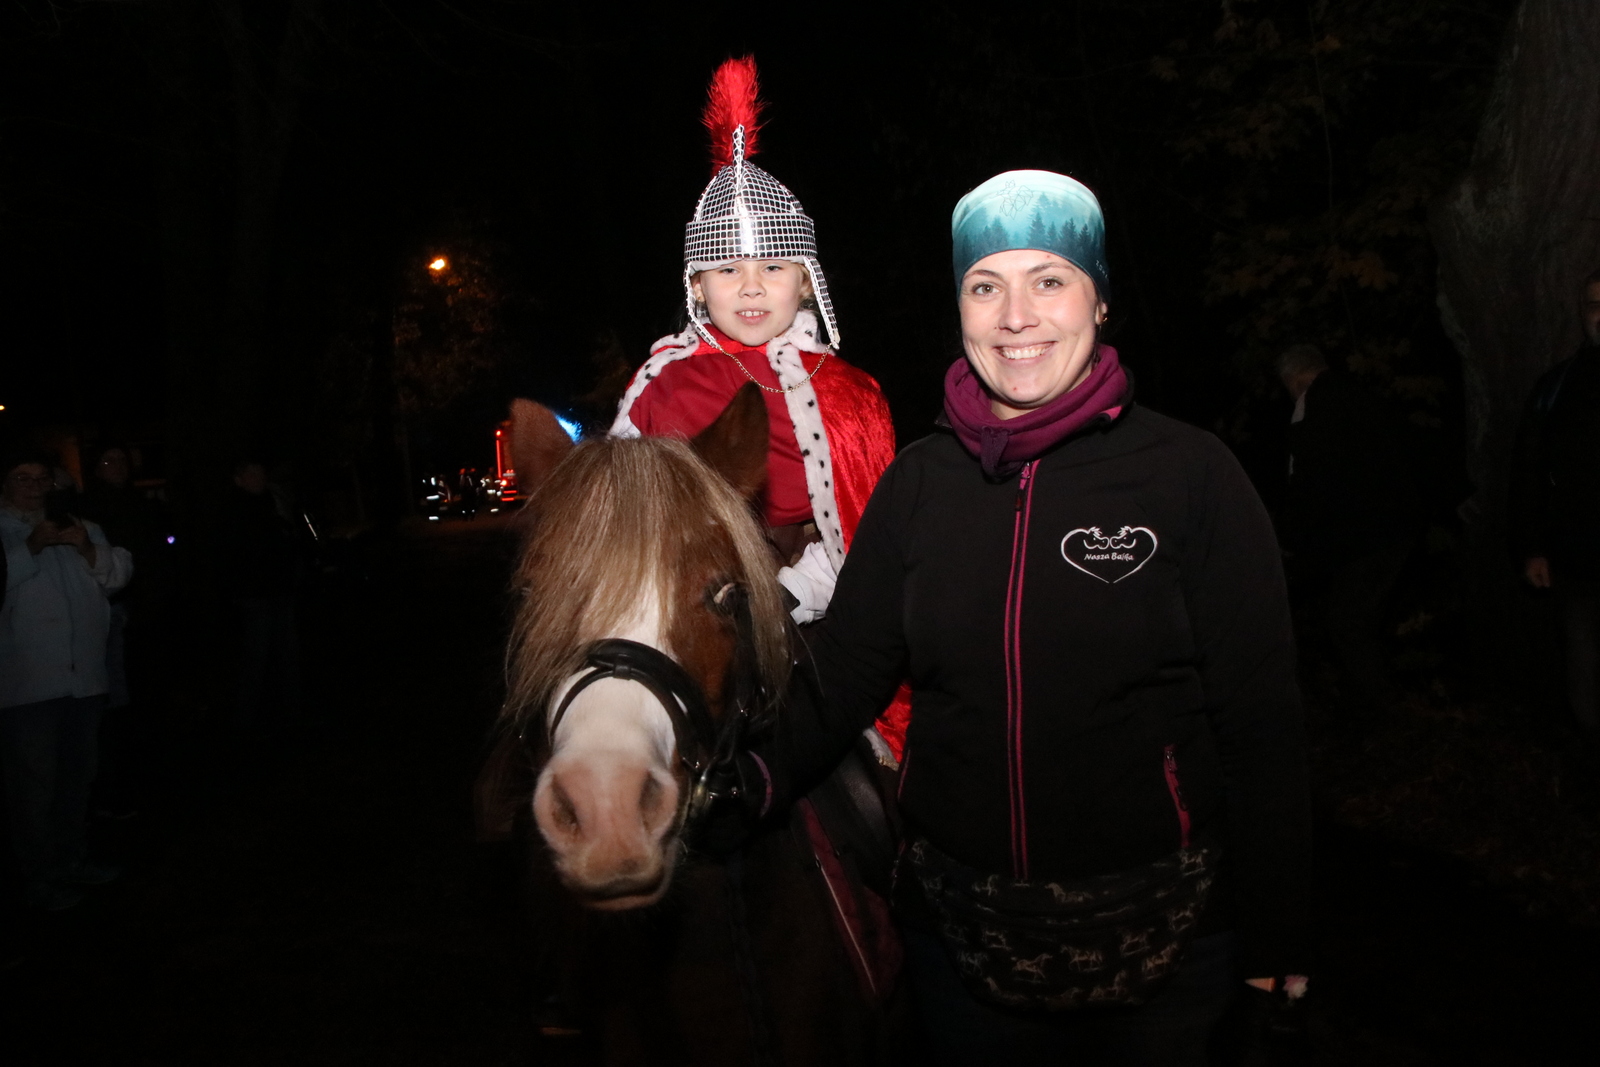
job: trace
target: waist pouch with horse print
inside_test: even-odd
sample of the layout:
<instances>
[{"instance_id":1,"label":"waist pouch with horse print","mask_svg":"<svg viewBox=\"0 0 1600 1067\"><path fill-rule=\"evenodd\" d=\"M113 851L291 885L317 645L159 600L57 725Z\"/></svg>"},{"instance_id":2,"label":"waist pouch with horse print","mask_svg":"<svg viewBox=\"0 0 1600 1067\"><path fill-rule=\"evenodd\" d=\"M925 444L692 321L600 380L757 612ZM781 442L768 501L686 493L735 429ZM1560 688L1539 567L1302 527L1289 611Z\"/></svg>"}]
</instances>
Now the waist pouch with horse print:
<instances>
[{"instance_id":1,"label":"waist pouch with horse print","mask_svg":"<svg viewBox=\"0 0 1600 1067\"><path fill-rule=\"evenodd\" d=\"M1180 850L1152 864L1132 870L1061 883L1017 880L964 867L919 837L904 853L904 865L920 884L946 948L969 991L980 1001L1009 1009L1059 1011L1102 1005L1137 1005L1145 1002L1178 967L1213 881L1209 849Z\"/></svg>"}]
</instances>

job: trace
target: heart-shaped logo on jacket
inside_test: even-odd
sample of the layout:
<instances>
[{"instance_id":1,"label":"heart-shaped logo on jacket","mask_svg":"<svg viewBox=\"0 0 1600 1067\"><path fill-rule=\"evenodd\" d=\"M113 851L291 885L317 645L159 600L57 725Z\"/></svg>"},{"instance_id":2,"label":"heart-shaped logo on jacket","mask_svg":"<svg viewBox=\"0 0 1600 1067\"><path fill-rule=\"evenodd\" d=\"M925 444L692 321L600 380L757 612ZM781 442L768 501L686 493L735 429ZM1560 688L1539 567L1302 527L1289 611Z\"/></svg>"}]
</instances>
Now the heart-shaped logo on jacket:
<instances>
[{"instance_id":1,"label":"heart-shaped logo on jacket","mask_svg":"<svg viewBox=\"0 0 1600 1067\"><path fill-rule=\"evenodd\" d=\"M1061 552L1067 562L1081 571L1109 584L1115 584L1139 571L1157 551L1158 539L1154 531L1146 527L1132 527L1124 525L1116 534L1106 536L1099 527L1080 528L1070 531L1061 541Z\"/></svg>"}]
</instances>

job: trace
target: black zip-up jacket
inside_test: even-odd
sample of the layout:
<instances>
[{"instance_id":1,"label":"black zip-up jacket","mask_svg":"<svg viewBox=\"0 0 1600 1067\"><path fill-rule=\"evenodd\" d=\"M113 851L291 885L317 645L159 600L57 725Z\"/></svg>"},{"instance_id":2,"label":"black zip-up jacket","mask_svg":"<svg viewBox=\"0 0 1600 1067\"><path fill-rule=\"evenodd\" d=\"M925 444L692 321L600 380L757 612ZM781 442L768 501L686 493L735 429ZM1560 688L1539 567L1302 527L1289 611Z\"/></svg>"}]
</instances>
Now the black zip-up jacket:
<instances>
[{"instance_id":1,"label":"black zip-up jacket","mask_svg":"<svg viewBox=\"0 0 1600 1067\"><path fill-rule=\"evenodd\" d=\"M1306 757L1289 616L1277 542L1257 495L1229 451L1214 436L1135 406L1114 423L1067 440L1003 482L990 480L951 433L938 433L906 447L881 479L860 522L825 622L809 641L824 699L793 704L766 750L778 798L796 796L827 770L906 676L913 688L913 713L904 756L900 803L906 826L966 865L1018 877L1058 879L1128 870L1170 854L1184 843L1218 846L1224 855L1220 901L1201 929L1236 928L1245 976L1276 976L1303 968L1299 940L1308 888L1310 844Z\"/></svg>"}]
</instances>

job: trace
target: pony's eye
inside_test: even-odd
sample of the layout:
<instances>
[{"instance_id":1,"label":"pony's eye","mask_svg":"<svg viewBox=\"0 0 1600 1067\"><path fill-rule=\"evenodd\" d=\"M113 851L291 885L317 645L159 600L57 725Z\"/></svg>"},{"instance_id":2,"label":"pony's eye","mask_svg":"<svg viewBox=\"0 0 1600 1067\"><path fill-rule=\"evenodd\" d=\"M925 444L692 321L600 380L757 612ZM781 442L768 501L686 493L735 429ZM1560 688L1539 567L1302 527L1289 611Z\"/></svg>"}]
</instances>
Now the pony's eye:
<instances>
[{"instance_id":1,"label":"pony's eye","mask_svg":"<svg viewBox=\"0 0 1600 1067\"><path fill-rule=\"evenodd\" d=\"M743 593L736 581L721 583L714 580L708 586L706 592L706 603L711 610L730 615L736 608Z\"/></svg>"}]
</instances>

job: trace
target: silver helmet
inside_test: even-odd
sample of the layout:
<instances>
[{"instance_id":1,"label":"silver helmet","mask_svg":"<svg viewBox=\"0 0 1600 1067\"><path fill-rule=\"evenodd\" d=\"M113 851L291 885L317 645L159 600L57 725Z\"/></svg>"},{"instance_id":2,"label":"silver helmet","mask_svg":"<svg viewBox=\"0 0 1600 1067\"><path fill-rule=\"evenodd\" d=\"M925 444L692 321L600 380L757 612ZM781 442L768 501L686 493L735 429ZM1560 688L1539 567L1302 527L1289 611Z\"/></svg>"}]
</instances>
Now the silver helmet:
<instances>
[{"instance_id":1,"label":"silver helmet","mask_svg":"<svg viewBox=\"0 0 1600 1067\"><path fill-rule=\"evenodd\" d=\"M831 347L837 349L840 339L825 279L817 259L814 223L789 189L771 175L746 159L746 130L742 123L732 131L732 162L720 168L702 193L686 230L684 287L689 319L708 342L705 313L693 296L692 278L696 273L740 259L776 259L801 263L808 270L817 305Z\"/></svg>"}]
</instances>

